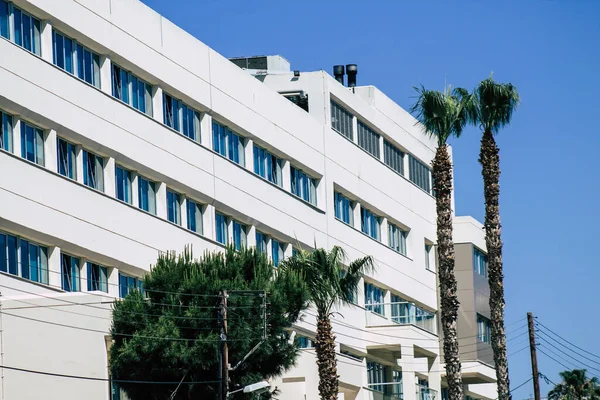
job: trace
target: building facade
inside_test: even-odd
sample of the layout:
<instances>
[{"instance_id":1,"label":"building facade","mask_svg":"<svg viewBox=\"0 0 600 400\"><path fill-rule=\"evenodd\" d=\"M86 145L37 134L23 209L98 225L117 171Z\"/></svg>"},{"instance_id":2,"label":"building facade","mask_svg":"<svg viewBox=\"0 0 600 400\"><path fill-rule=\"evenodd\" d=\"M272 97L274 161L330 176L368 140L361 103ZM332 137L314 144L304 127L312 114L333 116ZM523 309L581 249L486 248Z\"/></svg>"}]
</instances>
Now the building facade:
<instances>
[{"instance_id":1,"label":"building facade","mask_svg":"<svg viewBox=\"0 0 600 400\"><path fill-rule=\"evenodd\" d=\"M5 172L0 182L0 285L1 399L119 399L119 393L109 386L108 357L111 302L137 287L161 251L181 251L189 244L195 253L222 250L225 245L262 247L276 263L292 254L294 246L343 247L350 259L373 255L377 272L364 277L354 305L341 307L333 325L337 336L341 399L432 399L441 389L435 264L432 250L435 238L435 202L431 192L430 164L436 142L422 133L410 115L373 86L347 88L325 72L295 73L282 57L244 59L249 73L197 40L137 0L0 0L0 169ZM315 399L318 395L314 348L315 312L309 309L293 331L303 350L296 367L273 381L285 399Z\"/></svg>"}]
</instances>

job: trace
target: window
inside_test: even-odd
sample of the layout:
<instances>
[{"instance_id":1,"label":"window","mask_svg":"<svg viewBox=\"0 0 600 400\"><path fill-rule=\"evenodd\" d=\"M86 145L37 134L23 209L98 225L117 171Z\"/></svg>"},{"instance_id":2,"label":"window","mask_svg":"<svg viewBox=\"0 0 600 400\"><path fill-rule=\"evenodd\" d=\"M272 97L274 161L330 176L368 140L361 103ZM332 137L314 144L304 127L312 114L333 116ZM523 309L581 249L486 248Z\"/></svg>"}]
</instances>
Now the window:
<instances>
[{"instance_id":1,"label":"window","mask_svg":"<svg viewBox=\"0 0 600 400\"><path fill-rule=\"evenodd\" d=\"M489 319L477 314L477 323L478 331L477 336L479 341L490 344L491 342L490 323Z\"/></svg>"},{"instance_id":2,"label":"window","mask_svg":"<svg viewBox=\"0 0 600 400\"><path fill-rule=\"evenodd\" d=\"M353 115L347 111L341 106L332 100L331 101L331 124L332 128L344 136L353 141Z\"/></svg>"},{"instance_id":3,"label":"window","mask_svg":"<svg viewBox=\"0 0 600 400\"><path fill-rule=\"evenodd\" d=\"M379 159L380 157L380 146L379 148L380 135L375 132L363 123L359 121L357 126L358 130L358 142L359 146L375 157Z\"/></svg>"},{"instance_id":4,"label":"window","mask_svg":"<svg viewBox=\"0 0 600 400\"><path fill-rule=\"evenodd\" d=\"M74 75L92 85L99 88L100 86L100 56L72 39L53 29L53 63L57 66Z\"/></svg>"},{"instance_id":5,"label":"window","mask_svg":"<svg viewBox=\"0 0 600 400\"><path fill-rule=\"evenodd\" d=\"M213 122L213 150L225 157L243 166L245 165L244 143L244 139L225 126L214 121Z\"/></svg>"},{"instance_id":6,"label":"window","mask_svg":"<svg viewBox=\"0 0 600 400\"><path fill-rule=\"evenodd\" d=\"M37 164L44 166L44 134L42 130L22 121L21 124L21 157Z\"/></svg>"},{"instance_id":7,"label":"window","mask_svg":"<svg viewBox=\"0 0 600 400\"><path fill-rule=\"evenodd\" d=\"M363 358L362 356L355 354L347 350L340 349L340 353L348 357L357 361L362 362Z\"/></svg>"},{"instance_id":8,"label":"window","mask_svg":"<svg viewBox=\"0 0 600 400\"><path fill-rule=\"evenodd\" d=\"M89 262L87 264L87 271L88 291L102 291L108 293L108 268Z\"/></svg>"},{"instance_id":9,"label":"window","mask_svg":"<svg viewBox=\"0 0 600 400\"><path fill-rule=\"evenodd\" d=\"M291 193L314 205L317 203L316 196L316 180L305 173L303 171L292 166L290 169L291 175Z\"/></svg>"},{"instance_id":10,"label":"window","mask_svg":"<svg viewBox=\"0 0 600 400\"><path fill-rule=\"evenodd\" d=\"M138 175L138 207L143 210L148 212L156 216L156 184L149 180Z\"/></svg>"},{"instance_id":11,"label":"window","mask_svg":"<svg viewBox=\"0 0 600 400\"><path fill-rule=\"evenodd\" d=\"M488 274L488 256L483 253L474 247L473 249L474 267L475 272L487 278Z\"/></svg>"},{"instance_id":12,"label":"window","mask_svg":"<svg viewBox=\"0 0 600 400\"><path fill-rule=\"evenodd\" d=\"M109 400L130 400L123 388L120 387L117 382L111 381L111 399Z\"/></svg>"},{"instance_id":13,"label":"window","mask_svg":"<svg viewBox=\"0 0 600 400\"><path fill-rule=\"evenodd\" d=\"M57 138L57 167L59 174L67 177L71 179L76 179L76 146L73 144L61 138Z\"/></svg>"},{"instance_id":14,"label":"window","mask_svg":"<svg viewBox=\"0 0 600 400\"><path fill-rule=\"evenodd\" d=\"M80 283L80 260L77 258L67 254L61 252L61 263L62 285L62 289L69 292L77 292L81 290Z\"/></svg>"},{"instance_id":15,"label":"window","mask_svg":"<svg viewBox=\"0 0 600 400\"><path fill-rule=\"evenodd\" d=\"M40 40L40 21L13 5L13 39L16 44L39 56L41 55Z\"/></svg>"},{"instance_id":16,"label":"window","mask_svg":"<svg viewBox=\"0 0 600 400\"><path fill-rule=\"evenodd\" d=\"M394 370L392 370L392 382L394 382L394 385L390 385L392 386L392 393L390 394L397 396L398 398L402 398L403 390L402 375L402 371Z\"/></svg>"},{"instance_id":17,"label":"window","mask_svg":"<svg viewBox=\"0 0 600 400\"><path fill-rule=\"evenodd\" d=\"M384 315L384 290L373 285L374 284L366 283L364 284L365 290L364 297L365 295L365 307L366 309L381 315Z\"/></svg>"},{"instance_id":18,"label":"window","mask_svg":"<svg viewBox=\"0 0 600 400\"><path fill-rule=\"evenodd\" d=\"M267 235L257 230L256 231L256 236L255 234L256 240L256 247L257 251L258 251L265 254L267 253L267 249L268 237Z\"/></svg>"},{"instance_id":19,"label":"window","mask_svg":"<svg viewBox=\"0 0 600 400\"><path fill-rule=\"evenodd\" d=\"M104 160L99 156L86 150L83 150L84 184L92 188L100 191L104 191L103 176Z\"/></svg>"},{"instance_id":20,"label":"window","mask_svg":"<svg viewBox=\"0 0 600 400\"><path fill-rule=\"evenodd\" d=\"M9 39L9 6L7 2L3 0L0 0L0 36L4 37L8 39Z\"/></svg>"},{"instance_id":21,"label":"window","mask_svg":"<svg viewBox=\"0 0 600 400\"><path fill-rule=\"evenodd\" d=\"M169 221L178 225L181 225L181 198L180 194L167 190L167 216Z\"/></svg>"},{"instance_id":22,"label":"window","mask_svg":"<svg viewBox=\"0 0 600 400\"><path fill-rule=\"evenodd\" d=\"M163 116L164 124L183 134L185 136L196 141L200 141L200 113L194 110L181 101L176 99L165 93L163 93Z\"/></svg>"},{"instance_id":23,"label":"window","mask_svg":"<svg viewBox=\"0 0 600 400\"><path fill-rule=\"evenodd\" d=\"M302 349L315 348L314 341L306 337L297 335L295 339L297 343L299 348Z\"/></svg>"},{"instance_id":24,"label":"window","mask_svg":"<svg viewBox=\"0 0 600 400\"><path fill-rule=\"evenodd\" d=\"M428 193L431 193L431 189L430 172L429 167L415 158L411 155L409 155L409 179L418 186L422 189Z\"/></svg>"},{"instance_id":25,"label":"window","mask_svg":"<svg viewBox=\"0 0 600 400\"><path fill-rule=\"evenodd\" d=\"M432 246L428 244L425 244L425 263L426 269L431 271L433 270L431 267L431 252Z\"/></svg>"},{"instance_id":26,"label":"window","mask_svg":"<svg viewBox=\"0 0 600 400\"><path fill-rule=\"evenodd\" d=\"M116 182L116 197L120 200L130 204L132 203L132 196L131 191L132 181L131 172L120 166L116 164L115 168Z\"/></svg>"},{"instance_id":27,"label":"window","mask_svg":"<svg viewBox=\"0 0 600 400\"><path fill-rule=\"evenodd\" d=\"M123 69L116 64L112 64L112 95L118 99L138 110L148 115L152 116L152 89L151 85L142 80L135 75Z\"/></svg>"},{"instance_id":28,"label":"window","mask_svg":"<svg viewBox=\"0 0 600 400\"><path fill-rule=\"evenodd\" d=\"M373 390L381 392L385 391L386 376L387 368L380 364L372 361L367 361L368 383L368 387Z\"/></svg>"},{"instance_id":29,"label":"window","mask_svg":"<svg viewBox=\"0 0 600 400\"><path fill-rule=\"evenodd\" d=\"M335 217L345 223L353 226L353 213L354 203L346 197L340 193L336 192L334 194L334 205Z\"/></svg>"},{"instance_id":30,"label":"window","mask_svg":"<svg viewBox=\"0 0 600 400\"><path fill-rule=\"evenodd\" d=\"M187 228L192 231L198 233L202 234L202 206L195 202L188 199L186 203L187 219Z\"/></svg>"},{"instance_id":31,"label":"window","mask_svg":"<svg viewBox=\"0 0 600 400\"><path fill-rule=\"evenodd\" d=\"M121 298L126 298L127 294L136 289L143 291L143 284L142 280L134 277L129 276L119 273L119 293Z\"/></svg>"},{"instance_id":32,"label":"window","mask_svg":"<svg viewBox=\"0 0 600 400\"><path fill-rule=\"evenodd\" d=\"M48 284L48 248L22 238L0 232L0 271L25 278L40 283Z\"/></svg>"},{"instance_id":33,"label":"window","mask_svg":"<svg viewBox=\"0 0 600 400\"><path fill-rule=\"evenodd\" d=\"M228 218L220 213L216 212L215 216L216 226L216 239L218 243L224 244L228 244Z\"/></svg>"},{"instance_id":34,"label":"window","mask_svg":"<svg viewBox=\"0 0 600 400\"><path fill-rule=\"evenodd\" d=\"M379 217L369 210L362 206L361 207L361 231L368 235L376 240L380 240L380 221Z\"/></svg>"},{"instance_id":35,"label":"window","mask_svg":"<svg viewBox=\"0 0 600 400\"><path fill-rule=\"evenodd\" d=\"M385 164L401 175L404 175L404 153L398 149L392 144L388 140L384 140L384 160Z\"/></svg>"},{"instance_id":36,"label":"window","mask_svg":"<svg viewBox=\"0 0 600 400\"><path fill-rule=\"evenodd\" d=\"M13 116L0 111L0 148L9 152L12 152ZM2 8L2 4L0 0L0 9Z\"/></svg>"},{"instance_id":37,"label":"window","mask_svg":"<svg viewBox=\"0 0 600 400\"><path fill-rule=\"evenodd\" d=\"M406 240L408 232L389 222L388 223L388 232L389 246L394 250L398 252L403 255L407 255Z\"/></svg>"},{"instance_id":38,"label":"window","mask_svg":"<svg viewBox=\"0 0 600 400\"><path fill-rule=\"evenodd\" d=\"M274 239L271 240L272 252L272 261L274 266L278 266L278 265L284 258L284 244Z\"/></svg>"},{"instance_id":39,"label":"window","mask_svg":"<svg viewBox=\"0 0 600 400\"><path fill-rule=\"evenodd\" d=\"M233 238L233 244L235 249L239 251L242 247L246 247L247 241L247 227L237 221L233 220L232 222Z\"/></svg>"},{"instance_id":40,"label":"window","mask_svg":"<svg viewBox=\"0 0 600 400\"><path fill-rule=\"evenodd\" d=\"M281 160L261 147L254 145L253 151L254 157L254 172L263 178L279 186L282 186L282 160Z\"/></svg>"},{"instance_id":41,"label":"window","mask_svg":"<svg viewBox=\"0 0 600 400\"><path fill-rule=\"evenodd\" d=\"M307 112L309 111L309 108L308 95L307 95L300 93L290 93L286 94L282 94L282 95L293 103Z\"/></svg>"}]
</instances>

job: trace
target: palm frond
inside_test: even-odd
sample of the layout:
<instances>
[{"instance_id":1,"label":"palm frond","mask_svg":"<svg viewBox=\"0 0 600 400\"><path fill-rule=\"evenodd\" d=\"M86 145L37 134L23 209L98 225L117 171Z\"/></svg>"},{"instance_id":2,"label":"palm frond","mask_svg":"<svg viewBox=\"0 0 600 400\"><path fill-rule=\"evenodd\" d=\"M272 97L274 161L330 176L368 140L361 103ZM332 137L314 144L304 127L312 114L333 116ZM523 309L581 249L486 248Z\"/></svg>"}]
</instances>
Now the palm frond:
<instances>
[{"instance_id":1,"label":"palm frond","mask_svg":"<svg viewBox=\"0 0 600 400\"><path fill-rule=\"evenodd\" d=\"M481 82L474 91L475 105L474 110L476 113L476 120L482 127L486 131L490 131L496 133L501 128L509 124L513 114L520 102L520 98L516 87L510 83L499 83L493 80L491 75Z\"/></svg>"}]
</instances>

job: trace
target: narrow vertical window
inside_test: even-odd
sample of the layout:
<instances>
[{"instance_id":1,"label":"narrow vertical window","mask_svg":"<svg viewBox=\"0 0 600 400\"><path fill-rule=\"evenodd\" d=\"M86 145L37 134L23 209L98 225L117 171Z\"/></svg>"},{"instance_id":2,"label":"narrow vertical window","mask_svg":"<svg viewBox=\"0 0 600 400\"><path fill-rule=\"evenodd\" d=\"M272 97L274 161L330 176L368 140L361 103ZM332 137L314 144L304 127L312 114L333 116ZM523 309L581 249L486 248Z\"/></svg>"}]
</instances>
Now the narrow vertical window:
<instances>
[{"instance_id":1,"label":"narrow vertical window","mask_svg":"<svg viewBox=\"0 0 600 400\"><path fill-rule=\"evenodd\" d=\"M215 216L216 234L216 241L222 244L228 244L228 221L227 217L220 213L216 212Z\"/></svg>"},{"instance_id":2,"label":"narrow vertical window","mask_svg":"<svg viewBox=\"0 0 600 400\"><path fill-rule=\"evenodd\" d=\"M43 166L44 164L44 135L41 129L28 124L22 121L21 124L21 153L22 157L30 161Z\"/></svg>"},{"instance_id":3,"label":"narrow vertical window","mask_svg":"<svg viewBox=\"0 0 600 400\"><path fill-rule=\"evenodd\" d=\"M279 186L282 186L282 166L283 164L282 160L278 158L266 150L258 146L254 145L253 149L254 161L254 172L263 178Z\"/></svg>"},{"instance_id":4,"label":"narrow vertical window","mask_svg":"<svg viewBox=\"0 0 600 400\"><path fill-rule=\"evenodd\" d=\"M19 267L18 262L18 247L17 238L11 235L7 235L7 250L8 270L9 274L18 275L18 271Z\"/></svg>"},{"instance_id":5,"label":"narrow vertical window","mask_svg":"<svg viewBox=\"0 0 600 400\"><path fill-rule=\"evenodd\" d=\"M115 166L116 184L116 197L120 200L125 202L131 204L132 200L131 189L131 183L132 179L131 176L131 172L126 169L122 167L117 165Z\"/></svg>"},{"instance_id":6,"label":"narrow vertical window","mask_svg":"<svg viewBox=\"0 0 600 400\"><path fill-rule=\"evenodd\" d=\"M361 206L361 231L366 234L375 239L378 240L380 239L380 226L379 217L365 207Z\"/></svg>"},{"instance_id":7,"label":"narrow vertical window","mask_svg":"<svg viewBox=\"0 0 600 400\"><path fill-rule=\"evenodd\" d=\"M278 265L284 258L284 245L280 242L277 240L273 239L271 240L272 250L272 261L274 266L278 266Z\"/></svg>"},{"instance_id":8,"label":"narrow vertical window","mask_svg":"<svg viewBox=\"0 0 600 400\"><path fill-rule=\"evenodd\" d=\"M200 141L200 113L194 110L181 101L174 98L164 92L163 97L163 108L164 124L181 133L185 136L196 141Z\"/></svg>"},{"instance_id":9,"label":"narrow vertical window","mask_svg":"<svg viewBox=\"0 0 600 400\"><path fill-rule=\"evenodd\" d=\"M401 254L406 255L406 239L408 232L405 231L392 223L388 222L388 234L389 246L394 250Z\"/></svg>"},{"instance_id":10,"label":"narrow vertical window","mask_svg":"<svg viewBox=\"0 0 600 400\"><path fill-rule=\"evenodd\" d=\"M425 261L426 269L428 270L432 270L431 265L431 252L432 246L428 244L425 244Z\"/></svg>"},{"instance_id":11,"label":"narrow vertical window","mask_svg":"<svg viewBox=\"0 0 600 400\"><path fill-rule=\"evenodd\" d=\"M123 69L116 64L112 64L112 95L116 98L138 110L148 115L152 116L152 86L130 72ZM95 61L91 54L84 53L84 61L88 60L87 65L93 66ZM88 70L85 74L93 75L93 70Z\"/></svg>"},{"instance_id":12,"label":"narrow vertical window","mask_svg":"<svg viewBox=\"0 0 600 400\"><path fill-rule=\"evenodd\" d=\"M345 223L353 226L353 213L354 203L346 197L340 193L336 192L334 194L334 207L335 217Z\"/></svg>"},{"instance_id":13,"label":"narrow vertical window","mask_svg":"<svg viewBox=\"0 0 600 400\"><path fill-rule=\"evenodd\" d=\"M291 193L314 205L316 205L316 180L305 173L303 171L292 166L290 169L291 181Z\"/></svg>"},{"instance_id":14,"label":"narrow vertical window","mask_svg":"<svg viewBox=\"0 0 600 400\"><path fill-rule=\"evenodd\" d=\"M244 139L223 125L222 125L213 120L213 150L225 157L243 166L245 165L244 143Z\"/></svg>"},{"instance_id":15,"label":"narrow vertical window","mask_svg":"<svg viewBox=\"0 0 600 400\"><path fill-rule=\"evenodd\" d=\"M88 291L99 291L108 292L108 268L89 262L88 261L87 268Z\"/></svg>"},{"instance_id":16,"label":"narrow vertical window","mask_svg":"<svg viewBox=\"0 0 600 400\"><path fill-rule=\"evenodd\" d=\"M141 279L126 275L119 272L119 293L121 298L126 298L127 294L134 290L138 290L143 292L143 282Z\"/></svg>"},{"instance_id":17,"label":"narrow vertical window","mask_svg":"<svg viewBox=\"0 0 600 400\"><path fill-rule=\"evenodd\" d=\"M41 54L40 41L40 21L13 5L13 37L16 44L39 56Z\"/></svg>"},{"instance_id":18,"label":"narrow vertical window","mask_svg":"<svg viewBox=\"0 0 600 400\"><path fill-rule=\"evenodd\" d=\"M143 210L148 212L156 216L156 184L153 182L141 176L138 176L138 207Z\"/></svg>"},{"instance_id":19,"label":"narrow vertical window","mask_svg":"<svg viewBox=\"0 0 600 400\"><path fill-rule=\"evenodd\" d=\"M77 258L67 254L61 253L61 263L62 285L62 289L69 292L76 292L81 290L80 283L80 260Z\"/></svg>"},{"instance_id":20,"label":"narrow vertical window","mask_svg":"<svg viewBox=\"0 0 600 400\"><path fill-rule=\"evenodd\" d=\"M483 276L486 277L488 276L488 259L487 255L475 248L473 248L474 250L473 254L474 262L474 269L478 274Z\"/></svg>"},{"instance_id":21,"label":"narrow vertical window","mask_svg":"<svg viewBox=\"0 0 600 400\"><path fill-rule=\"evenodd\" d=\"M365 300L365 308L378 314L384 315L384 290L369 283L365 282L365 294L364 292Z\"/></svg>"},{"instance_id":22,"label":"narrow vertical window","mask_svg":"<svg viewBox=\"0 0 600 400\"><path fill-rule=\"evenodd\" d=\"M427 165L416 159L416 158L409 154L409 179L418 186L422 189L428 193L431 193L431 182L430 177L431 173Z\"/></svg>"},{"instance_id":23,"label":"narrow vertical window","mask_svg":"<svg viewBox=\"0 0 600 400\"><path fill-rule=\"evenodd\" d=\"M186 202L187 220L187 228L192 231L198 233L202 233L202 206L195 202L188 199Z\"/></svg>"},{"instance_id":24,"label":"narrow vertical window","mask_svg":"<svg viewBox=\"0 0 600 400\"><path fill-rule=\"evenodd\" d=\"M71 179L76 179L76 149L75 145L61 138L57 138L57 167L59 174L63 175Z\"/></svg>"},{"instance_id":25,"label":"narrow vertical window","mask_svg":"<svg viewBox=\"0 0 600 400\"><path fill-rule=\"evenodd\" d=\"M375 157L379 159L380 157L380 146L379 148L380 135L375 132L363 123L359 121L358 124L358 142L359 146L369 153Z\"/></svg>"},{"instance_id":26,"label":"narrow vertical window","mask_svg":"<svg viewBox=\"0 0 600 400\"><path fill-rule=\"evenodd\" d=\"M332 100L330 101L331 111L331 127L338 132L347 138L353 141L353 115L341 106Z\"/></svg>"},{"instance_id":27,"label":"narrow vertical window","mask_svg":"<svg viewBox=\"0 0 600 400\"><path fill-rule=\"evenodd\" d=\"M47 248L36 244L24 239L18 239L19 245L19 259L21 272L21 276L26 279L41 283L48 284L48 265Z\"/></svg>"},{"instance_id":28,"label":"narrow vertical window","mask_svg":"<svg viewBox=\"0 0 600 400\"><path fill-rule=\"evenodd\" d=\"M167 215L169 221L178 225L181 225L181 198L180 194L174 192L167 189Z\"/></svg>"},{"instance_id":29,"label":"narrow vertical window","mask_svg":"<svg viewBox=\"0 0 600 400\"><path fill-rule=\"evenodd\" d=\"M84 185L100 191L104 191L104 178L103 174L104 168L104 160L99 156L86 150L83 150Z\"/></svg>"},{"instance_id":30,"label":"narrow vertical window","mask_svg":"<svg viewBox=\"0 0 600 400\"><path fill-rule=\"evenodd\" d=\"M404 153L395 147L392 143L387 140L384 140L384 161L386 165L387 165L399 174L404 176Z\"/></svg>"},{"instance_id":31,"label":"narrow vertical window","mask_svg":"<svg viewBox=\"0 0 600 400\"><path fill-rule=\"evenodd\" d=\"M0 0L0 36L5 37L3 38L9 39L9 6L7 2L3 0Z\"/></svg>"},{"instance_id":32,"label":"narrow vertical window","mask_svg":"<svg viewBox=\"0 0 600 400\"><path fill-rule=\"evenodd\" d=\"M233 239L233 244L236 250L240 250L241 248L246 247L247 241L247 227L239 222L234 220L232 221Z\"/></svg>"},{"instance_id":33,"label":"narrow vertical window","mask_svg":"<svg viewBox=\"0 0 600 400\"><path fill-rule=\"evenodd\" d=\"M267 235L257 230L256 231L256 247L257 251L258 251L265 254L267 253L267 247L268 239Z\"/></svg>"},{"instance_id":34,"label":"narrow vertical window","mask_svg":"<svg viewBox=\"0 0 600 400\"><path fill-rule=\"evenodd\" d=\"M0 149L10 152L14 151L13 150L12 144L13 124L13 117L10 115L0 111Z\"/></svg>"}]
</instances>

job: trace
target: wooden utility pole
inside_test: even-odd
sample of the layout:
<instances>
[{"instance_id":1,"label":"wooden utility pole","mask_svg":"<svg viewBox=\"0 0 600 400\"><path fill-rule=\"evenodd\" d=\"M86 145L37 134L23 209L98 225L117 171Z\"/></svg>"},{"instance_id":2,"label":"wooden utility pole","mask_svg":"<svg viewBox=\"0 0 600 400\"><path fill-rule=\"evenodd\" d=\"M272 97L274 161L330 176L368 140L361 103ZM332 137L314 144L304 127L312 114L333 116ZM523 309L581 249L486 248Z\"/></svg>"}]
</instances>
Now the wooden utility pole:
<instances>
[{"instance_id":1,"label":"wooden utility pole","mask_svg":"<svg viewBox=\"0 0 600 400\"><path fill-rule=\"evenodd\" d=\"M529 335L530 350L531 358L532 372L534 391L535 400L541 400L539 381L539 374L537 362L537 358L535 336L534 323L533 314L529 311L527 315Z\"/></svg>"},{"instance_id":2,"label":"wooden utility pole","mask_svg":"<svg viewBox=\"0 0 600 400\"><path fill-rule=\"evenodd\" d=\"M228 395L229 367L228 356L227 333L227 291L224 289L221 293L220 310L220 319L221 325L219 361L220 372L219 375L219 400L226 400Z\"/></svg>"}]
</instances>

